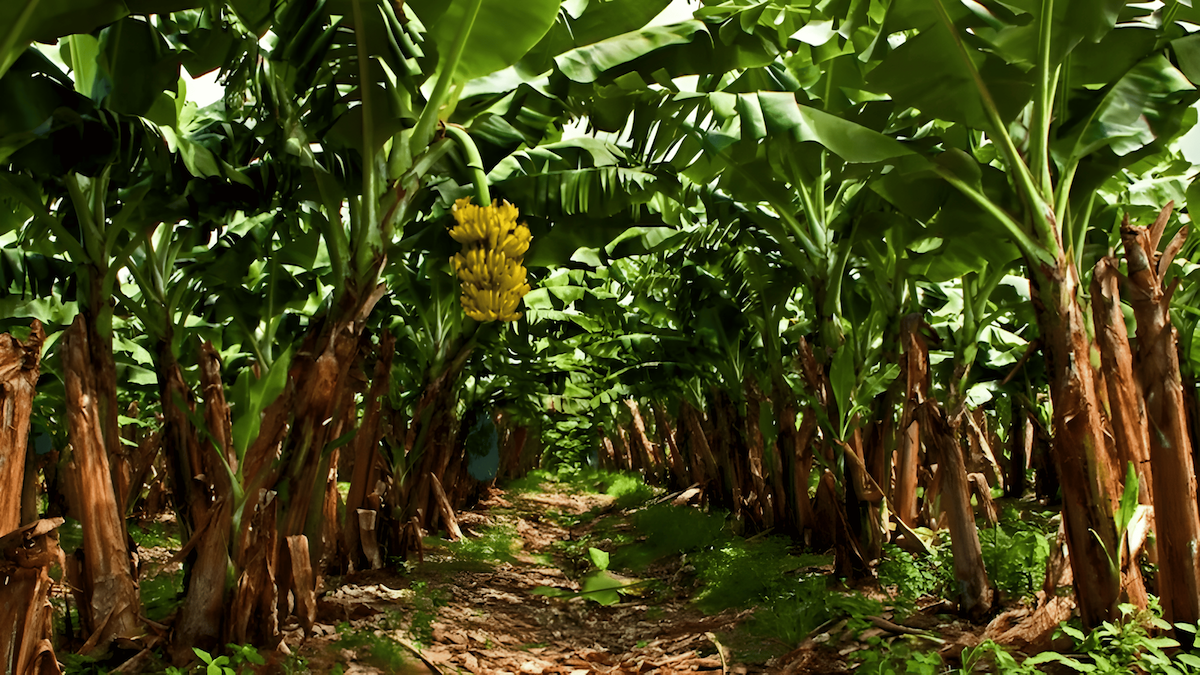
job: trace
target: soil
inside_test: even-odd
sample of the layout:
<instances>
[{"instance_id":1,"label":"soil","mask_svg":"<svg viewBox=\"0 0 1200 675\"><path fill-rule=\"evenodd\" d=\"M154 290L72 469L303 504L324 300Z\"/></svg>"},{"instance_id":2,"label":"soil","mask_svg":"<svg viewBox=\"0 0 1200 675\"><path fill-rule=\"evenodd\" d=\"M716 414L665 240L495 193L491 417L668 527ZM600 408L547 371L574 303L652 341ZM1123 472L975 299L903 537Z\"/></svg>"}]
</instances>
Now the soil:
<instances>
[{"instance_id":1,"label":"soil","mask_svg":"<svg viewBox=\"0 0 1200 675\"><path fill-rule=\"evenodd\" d=\"M657 563L640 576L657 580L653 597L623 596L619 603L605 607L578 594L581 563L571 558L562 542L576 542L603 526L621 527L622 513L608 496L592 494L563 494L544 484L545 493L506 493L498 489L472 511L461 514L460 524L469 537L499 526L517 534L517 548L499 560L471 561L452 554L455 547L428 540L423 561L403 564L406 569L380 569L326 579L312 636L292 630L285 641L311 672L535 674L806 673L851 672L854 651L883 646L913 629L891 623L886 611L867 631L840 623L818 629L800 644L748 644L745 632L736 630L754 610L731 610L709 615L693 606L694 583L679 560ZM915 648L939 651L951 657L980 641L984 626L963 624L933 607L905 619L907 624L939 634L936 642L903 638ZM546 597L534 589L560 590L565 597Z\"/></svg>"},{"instance_id":2,"label":"soil","mask_svg":"<svg viewBox=\"0 0 1200 675\"><path fill-rule=\"evenodd\" d=\"M554 544L578 539L604 519L618 517L612 497L597 494L507 493L497 489L472 511L460 515L460 524L469 537L490 527L507 526L518 534L518 547L508 560L486 563L457 560L445 546L427 547L423 560L406 571L379 569L327 580L327 589L318 604L318 626L297 651L312 672L332 672L340 665L346 673L543 673L547 674L719 672L768 672L761 667L722 661L717 634L732 631L747 612L728 611L708 616L692 607L683 588L669 594L604 606L574 594L581 590L572 564ZM367 631L400 642L409 657L402 668L380 664L371 647L343 648L345 635ZM570 597L550 597L533 593L541 586L572 593ZM679 572L662 566L649 570L652 575L670 575ZM559 524L593 514L572 528ZM290 636L300 643L298 631Z\"/></svg>"}]
</instances>

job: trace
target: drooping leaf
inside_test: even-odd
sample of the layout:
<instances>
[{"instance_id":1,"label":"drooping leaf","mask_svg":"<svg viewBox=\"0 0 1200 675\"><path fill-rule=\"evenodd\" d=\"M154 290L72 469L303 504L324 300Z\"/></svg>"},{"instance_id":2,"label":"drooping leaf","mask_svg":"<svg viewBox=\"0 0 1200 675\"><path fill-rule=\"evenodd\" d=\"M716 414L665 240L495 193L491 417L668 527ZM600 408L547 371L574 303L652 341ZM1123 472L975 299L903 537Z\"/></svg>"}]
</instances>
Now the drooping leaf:
<instances>
[{"instance_id":1,"label":"drooping leaf","mask_svg":"<svg viewBox=\"0 0 1200 675\"><path fill-rule=\"evenodd\" d=\"M557 17L560 0L523 0L519 3L502 0L452 0L448 3L438 0L415 0L405 4L405 8L411 8L429 29L429 37L436 46L441 60L446 58L473 2L482 2L454 76L455 81L463 81L493 73L516 63L547 33Z\"/></svg>"},{"instance_id":2,"label":"drooping leaf","mask_svg":"<svg viewBox=\"0 0 1200 675\"><path fill-rule=\"evenodd\" d=\"M1162 55L1155 55L1140 62L1100 95L1092 104L1083 109L1082 114L1075 115L1069 131L1052 146L1057 158L1064 162L1083 157L1105 147L1110 147L1119 156L1126 155L1153 142L1161 136L1178 132L1181 117L1186 107L1179 104L1194 93L1194 88L1180 72Z\"/></svg>"},{"instance_id":3,"label":"drooping leaf","mask_svg":"<svg viewBox=\"0 0 1200 675\"><path fill-rule=\"evenodd\" d=\"M605 570L598 570L584 576L581 583L583 596L605 606L616 604L621 600L617 589L622 588L625 584L615 578Z\"/></svg>"},{"instance_id":4,"label":"drooping leaf","mask_svg":"<svg viewBox=\"0 0 1200 675\"><path fill-rule=\"evenodd\" d=\"M970 35L957 35L967 46L964 56L949 28L939 21L893 50L867 77L867 83L873 90L890 95L899 104L914 108L928 116L963 123L977 129L989 129L991 125L966 59L978 70L1004 122L1011 121L1025 107L1033 92L1032 76L991 53L980 48Z\"/></svg>"}]
</instances>

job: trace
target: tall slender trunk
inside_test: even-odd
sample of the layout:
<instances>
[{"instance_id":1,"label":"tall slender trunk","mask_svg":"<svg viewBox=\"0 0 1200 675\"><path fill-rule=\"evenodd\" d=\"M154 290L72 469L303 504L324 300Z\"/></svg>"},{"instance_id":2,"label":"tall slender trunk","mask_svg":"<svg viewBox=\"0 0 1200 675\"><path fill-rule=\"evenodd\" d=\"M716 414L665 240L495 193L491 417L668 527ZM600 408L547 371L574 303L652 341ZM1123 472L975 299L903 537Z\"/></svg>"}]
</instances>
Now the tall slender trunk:
<instances>
[{"instance_id":1,"label":"tall slender trunk","mask_svg":"<svg viewBox=\"0 0 1200 675\"><path fill-rule=\"evenodd\" d=\"M378 466L379 456L378 447L382 437L381 425L383 400L391 383L390 374L395 348L395 336L387 332L380 341L370 387L364 405L365 410L362 422L350 449L353 459L350 486L346 499L344 523L342 531L347 559L345 563L349 571L360 569L364 554L373 568L378 559L370 554L378 549L372 537L367 547L363 547L363 522L374 523L377 516L361 515L367 502L367 495L375 489L379 473Z\"/></svg>"},{"instance_id":2,"label":"tall slender trunk","mask_svg":"<svg viewBox=\"0 0 1200 675\"><path fill-rule=\"evenodd\" d=\"M930 383L928 346L921 332L923 321L920 315L913 313L902 318L900 331L901 351L901 370L905 384L905 393L899 426L900 434L900 451L897 456L896 467L897 476L894 501L897 517L911 527L916 525L918 511L916 493L921 441L921 428L916 413L918 407L927 397Z\"/></svg>"},{"instance_id":3,"label":"tall slender trunk","mask_svg":"<svg viewBox=\"0 0 1200 675\"><path fill-rule=\"evenodd\" d=\"M1117 552L1116 531L1112 515L1112 498L1116 493L1114 481L1108 470L1105 430L1091 360L1091 351L1084 316L1077 299L1078 275L1072 261L1060 253L1055 266L1042 265L1031 270L1033 299L1049 367L1054 415L1054 461L1064 498L1063 513L1080 611L1085 625L1094 626L1116 617L1116 605L1120 587L1118 567L1109 558L1109 551Z\"/></svg>"},{"instance_id":4,"label":"tall slender trunk","mask_svg":"<svg viewBox=\"0 0 1200 675\"><path fill-rule=\"evenodd\" d=\"M686 431L687 445L690 450L689 455L702 464L705 480L710 483L719 480L719 472L716 460L701 421L699 411L685 400L681 405L680 414L681 423Z\"/></svg>"},{"instance_id":5,"label":"tall slender trunk","mask_svg":"<svg viewBox=\"0 0 1200 675\"><path fill-rule=\"evenodd\" d=\"M1109 413L1114 439L1116 469L1123 477L1127 463L1132 462L1139 478L1141 504L1153 504L1153 481L1150 457L1148 424L1144 405L1141 385L1135 377L1133 354L1130 345L1119 292L1120 275L1115 258L1106 257L1098 261L1094 269L1090 291L1097 344L1100 350L1101 366L1108 395Z\"/></svg>"},{"instance_id":6,"label":"tall slender trunk","mask_svg":"<svg viewBox=\"0 0 1200 675\"><path fill-rule=\"evenodd\" d=\"M41 353L45 335L40 322L34 320L28 339L23 342L6 333L0 336L0 415L3 422L0 426L0 537L21 527L23 486L25 482L28 442L33 400L40 371Z\"/></svg>"},{"instance_id":7,"label":"tall slender trunk","mask_svg":"<svg viewBox=\"0 0 1200 675\"><path fill-rule=\"evenodd\" d=\"M1200 519L1196 498L1197 485L1179 368L1176 332L1171 322L1169 308L1172 291L1163 289L1163 282L1174 257L1186 240L1187 228L1182 228L1159 256L1158 245L1174 204L1167 204L1151 229L1130 225L1127 215L1121 229L1131 290L1130 298L1137 324L1140 375L1150 429L1149 440L1159 553L1158 588L1167 621L1194 623L1200 618Z\"/></svg>"},{"instance_id":8,"label":"tall slender trunk","mask_svg":"<svg viewBox=\"0 0 1200 675\"><path fill-rule=\"evenodd\" d=\"M640 407L634 399L630 398L623 401L631 413L633 437L632 441L636 444L645 463L644 469L651 474L656 481L663 482L665 473L666 463L659 449L650 441L646 429L644 420L641 414Z\"/></svg>"},{"instance_id":9,"label":"tall slender trunk","mask_svg":"<svg viewBox=\"0 0 1200 675\"><path fill-rule=\"evenodd\" d=\"M762 408L761 394L749 379L744 386L746 397L746 415L741 419L747 453L738 454L745 466L744 474L746 481L745 493L756 503L755 514L759 526L763 528L771 528L775 526L774 511L775 496L767 487L765 467L765 440L762 434L760 423Z\"/></svg>"},{"instance_id":10,"label":"tall slender trunk","mask_svg":"<svg viewBox=\"0 0 1200 675\"><path fill-rule=\"evenodd\" d=\"M0 596L0 668L3 672L39 674L60 673L51 642L53 613L49 598L53 584L48 574L50 565L61 562L62 554L56 540L48 535L62 522L61 518L31 521L28 527L22 528L24 490L29 472L37 469L28 459L28 442L33 400L40 371L41 353L45 335L40 322L34 320L28 338L23 342L6 333L0 336L0 457L0 574L6 581Z\"/></svg>"},{"instance_id":11,"label":"tall slender trunk","mask_svg":"<svg viewBox=\"0 0 1200 675\"><path fill-rule=\"evenodd\" d=\"M991 610L992 593L982 558L981 547L970 501L970 488L962 451L957 432L949 423L935 401L930 400L922 404L918 412L922 427L927 431L929 444L935 451L936 460L942 475L941 495L951 534L951 544L960 611L973 618L980 618Z\"/></svg>"},{"instance_id":12,"label":"tall slender trunk","mask_svg":"<svg viewBox=\"0 0 1200 675\"><path fill-rule=\"evenodd\" d=\"M687 486L689 481L693 483L697 482L695 471L696 467L688 467L680 451L674 431L661 404L655 401L651 407L659 437L669 456L669 463L675 482L683 486Z\"/></svg>"},{"instance_id":13,"label":"tall slender trunk","mask_svg":"<svg viewBox=\"0 0 1200 675\"><path fill-rule=\"evenodd\" d=\"M91 633L85 649L104 648L116 637L134 637L139 631L138 613L140 609L138 588L133 577L122 508L117 501L109 464L100 401L107 398L101 393L116 382L103 382L106 369L96 367L93 348L84 315L78 315L62 339L62 356L64 364L69 438L72 450L72 465L78 481L78 503L72 505L79 515L83 531L85 607L82 612L85 625Z\"/></svg>"},{"instance_id":14,"label":"tall slender trunk","mask_svg":"<svg viewBox=\"0 0 1200 675\"><path fill-rule=\"evenodd\" d=\"M1026 472L1031 454L1034 434L1033 423L1023 406L1014 401L1011 408L1009 428L1009 454L1007 467L1008 471L1005 486L1005 497L1018 499L1023 495L1027 485Z\"/></svg>"},{"instance_id":15,"label":"tall slender trunk","mask_svg":"<svg viewBox=\"0 0 1200 675\"><path fill-rule=\"evenodd\" d=\"M194 660L193 646L210 652L221 646L228 591L227 582L231 565L230 544L232 535L234 499L231 473L237 470L237 458L233 448L231 416L225 399L218 354L210 341L199 347L199 368L204 405L203 414L205 429L199 430L192 425L195 403L183 380L178 363L167 352L163 365L168 369L162 386L164 416L170 436L186 459L188 471L184 479L188 485L188 516L195 540L185 598L175 625L175 638L172 644L172 658L178 665Z\"/></svg>"}]
</instances>

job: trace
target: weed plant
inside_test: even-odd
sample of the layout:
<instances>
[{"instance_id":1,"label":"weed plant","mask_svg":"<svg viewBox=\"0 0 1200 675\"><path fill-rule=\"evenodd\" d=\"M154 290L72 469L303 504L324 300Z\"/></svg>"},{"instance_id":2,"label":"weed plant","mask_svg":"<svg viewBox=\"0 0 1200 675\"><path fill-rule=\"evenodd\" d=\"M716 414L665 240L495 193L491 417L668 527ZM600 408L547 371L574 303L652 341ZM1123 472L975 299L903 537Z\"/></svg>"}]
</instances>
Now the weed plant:
<instances>
[{"instance_id":1,"label":"weed plant","mask_svg":"<svg viewBox=\"0 0 1200 675\"><path fill-rule=\"evenodd\" d=\"M131 524L128 529L130 538L141 548L149 548L160 547L178 551L182 546L176 529L161 522L149 522L138 525Z\"/></svg>"},{"instance_id":2,"label":"weed plant","mask_svg":"<svg viewBox=\"0 0 1200 675\"><path fill-rule=\"evenodd\" d=\"M1074 672L1104 675L1127 675L1132 672L1153 675L1181 675L1200 672L1200 655L1179 650L1180 643L1172 638L1152 635L1155 631L1170 631L1172 626L1161 618L1161 609L1156 598L1151 597L1149 609L1140 611L1128 604L1120 605L1121 619L1115 622L1106 622L1088 634L1075 621L1061 625L1056 637L1067 636L1072 642L1071 654L1045 652L1020 661L1003 647L989 640L962 652L960 669L948 669L938 654L920 649L919 640L906 637L885 641L878 637L867 639L869 649L858 652L854 658L859 662L855 672L861 675L881 675L895 673L908 673L916 675L933 675L952 672L964 675L983 671L1003 673L1007 675L1031 675L1043 672ZM1195 627L1188 624L1176 624L1173 628L1195 636Z\"/></svg>"},{"instance_id":3,"label":"weed plant","mask_svg":"<svg viewBox=\"0 0 1200 675\"><path fill-rule=\"evenodd\" d=\"M337 649L350 649L355 651L356 656L369 664L386 672L402 672L408 660L405 648L382 631L370 630L357 630L347 623L337 625L339 637L333 644ZM343 672L340 665L335 667L334 673Z\"/></svg>"},{"instance_id":4,"label":"weed plant","mask_svg":"<svg viewBox=\"0 0 1200 675\"><path fill-rule=\"evenodd\" d=\"M414 592L414 610L410 621L409 632L416 641L423 645L433 645L432 624L436 621L439 608L449 603L449 594L442 590L431 588L423 581L418 581L413 583L411 588ZM389 616L389 620L395 622L395 616Z\"/></svg>"},{"instance_id":5,"label":"weed plant","mask_svg":"<svg viewBox=\"0 0 1200 675\"><path fill-rule=\"evenodd\" d=\"M492 525L482 528L480 537L465 537L456 542L443 543L459 561L492 565L503 563L516 563L515 554L520 547L517 540L518 536L516 529L510 525Z\"/></svg>"},{"instance_id":6,"label":"weed plant","mask_svg":"<svg viewBox=\"0 0 1200 675\"><path fill-rule=\"evenodd\" d=\"M891 675L895 674L922 675L939 675L953 673L960 675L968 675L980 672L994 672L1006 675L1034 675L1043 672L1037 668L1038 662L1035 658L1020 662L1002 646L988 639L976 646L962 650L960 667L956 670L948 667L938 652L929 650L920 639L912 636L902 636L887 640L877 637L867 639L868 649L857 652L853 658L859 662L855 672L859 675Z\"/></svg>"},{"instance_id":7,"label":"weed plant","mask_svg":"<svg viewBox=\"0 0 1200 675\"><path fill-rule=\"evenodd\" d=\"M880 586L894 591L897 608L910 612L915 606L917 600L926 596L941 596L953 581L952 560L947 543L937 547L932 556L919 560L910 553L893 544L884 544L882 557L877 568L877 575Z\"/></svg>"},{"instance_id":8,"label":"weed plant","mask_svg":"<svg viewBox=\"0 0 1200 675\"><path fill-rule=\"evenodd\" d=\"M705 513L695 509L661 505L642 509L633 515L632 521L639 536L637 543L620 549L613 557L624 566L638 569L666 556L681 555L695 568L699 590L694 599L701 611L713 613L729 608L757 607L755 614L744 626L747 637L793 646L826 621L847 617L857 622L851 629L867 627L866 618L882 611L882 605L857 593L842 593L831 590L824 576L805 576L799 573L804 568L828 564L832 560L827 556L796 553L790 540L780 536L748 540L734 535L727 526L727 516L723 513Z\"/></svg>"},{"instance_id":9,"label":"weed plant","mask_svg":"<svg viewBox=\"0 0 1200 675\"><path fill-rule=\"evenodd\" d=\"M999 524L993 527L982 527L978 530L983 559L991 583L1008 599L1027 598L1039 589L1045 576L1046 566L1057 530L1047 531L1050 521L1030 520L1022 519L1017 511L1009 507L1004 511Z\"/></svg>"},{"instance_id":10,"label":"weed plant","mask_svg":"<svg viewBox=\"0 0 1200 675\"><path fill-rule=\"evenodd\" d=\"M182 604L184 595L183 582L183 571L181 569L170 573L162 571L153 576L143 577L139 582L140 593L143 606L143 614L152 621L161 622L165 619Z\"/></svg>"},{"instance_id":11,"label":"weed plant","mask_svg":"<svg viewBox=\"0 0 1200 675\"><path fill-rule=\"evenodd\" d=\"M1176 630L1192 635L1190 642L1195 643L1196 626L1181 623L1173 626L1162 619L1162 611L1157 598L1152 596L1147 610L1139 610L1131 604L1120 605L1121 619L1115 622L1105 622L1089 633L1085 633L1076 622L1064 623L1055 636L1065 635L1074 642L1071 655L1048 652L1034 657L1029 661L1056 662L1076 672L1110 674L1139 672L1148 674L1181 675L1185 673L1200 673L1200 655L1178 650L1180 643L1171 637L1153 636L1152 632Z\"/></svg>"},{"instance_id":12,"label":"weed plant","mask_svg":"<svg viewBox=\"0 0 1200 675\"><path fill-rule=\"evenodd\" d=\"M541 492L543 484L552 484L558 490L569 493L586 493L605 494L615 499L617 508L630 508L646 501L655 496L655 490L646 484L640 474L632 472L615 472L588 466L574 466L560 463L555 470L538 469L505 485L506 489L515 492Z\"/></svg>"}]
</instances>

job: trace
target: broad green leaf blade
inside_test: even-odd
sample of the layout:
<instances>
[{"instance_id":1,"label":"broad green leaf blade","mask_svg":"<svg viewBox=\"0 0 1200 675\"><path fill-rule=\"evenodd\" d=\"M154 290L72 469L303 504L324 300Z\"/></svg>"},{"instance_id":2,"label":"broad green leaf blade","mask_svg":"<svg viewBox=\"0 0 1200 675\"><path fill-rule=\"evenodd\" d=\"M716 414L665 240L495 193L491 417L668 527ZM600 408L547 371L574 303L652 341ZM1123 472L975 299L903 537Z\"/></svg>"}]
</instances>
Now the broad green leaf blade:
<instances>
[{"instance_id":1,"label":"broad green leaf blade","mask_svg":"<svg viewBox=\"0 0 1200 675\"><path fill-rule=\"evenodd\" d=\"M797 141L810 141L818 143L850 163L871 163L884 161L913 153L899 141L871 129L809 106L800 105L793 94L784 92L759 92L752 94L739 95L739 99L754 99L758 105L739 104L739 110L753 111L756 118L760 113L764 132L768 136L787 134ZM743 120L743 130L747 126Z\"/></svg>"},{"instance_id":2,"label":"broad green leaf blade","mask_svg":"<svg viewBox=\"0 0 1200 675\"><path fill-rule=\"evenodd\" d=\"M909 39L889 54L867 77L867 84L877 92L889 94L900 105L915 108L928 116L964 123L976 129L987 129L991 127L978 89L951 32L940 22ZM968 44L968 54L983 79L1002 118L1007 122L1015 118L1029 101L1033 91L1032 75L979 48L976 42L960 32L959 36Z\"/></svg>"},{"instance_id":3,"label":"broad green leaf blade","mask_svg":"<svg viewBox=\"0 0 1200 675\"><path fill-rule=\"evenodd\" d=\"M1162 55L1155 55L1139 63L1099 96L1098 100L1073 120L1066 135L1051 146L1058 160L1068 162L1082 158L1104 147L1110 147L1117 156L1125 156L1165 136L1169 137L1179 132L1182 117L1196 88Z\"/></svg>"},{"instance_id":4,"label":"broad green leaf blade","mask_svg":"<svg viewBox=\"0 0 1200 675\"><path fill-rule=\"evenodd\" d=\"M179 79L180 59L169 47L157 30L146 21L136 18L126 18L101 31L100 48L103 54L102 69L109 85L102 103L113 111L135 115L145 115L163 91L174 92ZM93 99L98 92L93 89Z\"/></svg>"},{"instance_id":5,"label":"broad green leaf blade","mask_svg":"<svg viewBox=\"0 0 1200 675\"><path fill-rule=\"evenodd\" d=\"M233 389L232 406L235 416L232 426L233 432L233 443L239 459L243 457L247 449L257 436L261 427L262 413L283 391L287 381L287 375L292 355L291 347L274 361L265 376L255 380L249 369L244 370L238 378Z\"/></svg>"},{"instance_id":6,"label":"broad green leaf blade","mask_svg":"<svg viewBox=\"0 0 1200 675\"><path fill-rule=\"evenodd\" d=\"M588 551L590 559L597 569L603 571L608 569L610 558L609 553L591 546Z\"/></svg>"},{"instance_id":7,"label":"broad green leaf blade","mask_svg":"<svg viewBox=\"0 0 1200 675\"><path fill-rule=\"evenodd\" d=\"M774 60L776 53L762 36L741 31L717 34L713 26L701 21L691 20L672 25L652 27L630 32L570 51L555 58L556 65L567 78L578 83L605 82L625 82L625 78L641 77L642 81L662 83L681 76L765 67Z\"/></svg>"},{"instance_id":8,"label":"broad green leaf blade","mask_svg":"<svg viewBox=\"0 0 1200 675\"><path fill-rule=\"evenodd\" d=\"M677 45L687 45L698 39L710 41L706 25L699 21L689 21L681 24L649 28L624 34L574 50L555 58L558 68L571 80L581 83L595 82L605 72L661 49Z\"/></svg>"},{"instance_id":9,"label":"broad green leaf blade","mask_svg":"<svg viewBox=\"0 0 1200 675\"><path fill-rule=\"evenodd\" d=\"M621 600L617 590L625 585L606 571L601 570L586 575L582 580L583 596L605 606L616 604Z\"/></svg>"},{"instance_id":10,"label":"broad green leaf blade","mask_svg":"<svg viewBox=\"0 0 1200 675\"><path fill-rule=\"evenodd\" d=\"M571 49L595 43L611 37L642 28L671 4L671 0L610 0L602 3L588 2L580 15L572 16L568 7L563 9L554 25L520 62L517 67L529 72L542 73L552 67L554 57Z\"/></svg>"},{"instance_id":11,"label":"broad green leaf blade","mask_svg":"<svg viewBox=\"0 0 1200 675\"><path fill-rule=\"evenodd\" d=\"M523 0L516 2L501 0L483 0L477 17L471 29L464 52L454 74L454 80L460 82L493 73L514 64L543 38L555 21L559 10L559 0ZM452 0L447 7L445 0L417 0L405 3L406 9L410 7L430 30L429 37L437 47L440 58L445 58L466 16L470 0Z\"/></svg>"},{"instance_id":12,"label":"broad green leaf blade","mask_svg":"<svg viewBox=\"0 0 1200 675\"><path fill-rule=\"evenodd\" d=\"M839 418L839 431L844 428L853 404L852 396L857 376L855 372L853 350L847 346L842 346L834 355L829 374L830 382L838 408Z\"/></svg>"}]
</instances>

